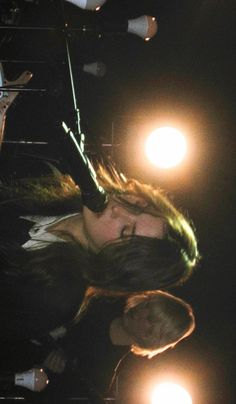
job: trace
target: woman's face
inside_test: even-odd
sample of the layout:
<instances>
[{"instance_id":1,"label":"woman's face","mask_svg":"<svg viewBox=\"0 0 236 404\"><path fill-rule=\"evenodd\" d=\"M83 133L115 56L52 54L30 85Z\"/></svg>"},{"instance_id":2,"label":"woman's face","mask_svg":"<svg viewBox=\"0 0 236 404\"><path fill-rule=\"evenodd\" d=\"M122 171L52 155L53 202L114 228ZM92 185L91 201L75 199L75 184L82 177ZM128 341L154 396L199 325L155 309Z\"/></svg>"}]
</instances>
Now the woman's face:
<instances>
[{"instance_id":1,"label":"woman's face","mask_svg":"<svg viewBox=\"0 0 236 404\"><path fill-rule=\"evenodd\" d=\"M93 251L98 251L107 243L127 236L136 235L162 239L165 234L165 222L162 218L156 217L147 213L140 213L138 214L133 212L116 200L110 200L105 210L100 214L93 212L86 207L84 207L83 214L83 228L88 241L88 245ZM123 197L126 201L140 207L145 207L146 203L142 198L133 195L130 195Z\"/></svg>"}]
</instances>

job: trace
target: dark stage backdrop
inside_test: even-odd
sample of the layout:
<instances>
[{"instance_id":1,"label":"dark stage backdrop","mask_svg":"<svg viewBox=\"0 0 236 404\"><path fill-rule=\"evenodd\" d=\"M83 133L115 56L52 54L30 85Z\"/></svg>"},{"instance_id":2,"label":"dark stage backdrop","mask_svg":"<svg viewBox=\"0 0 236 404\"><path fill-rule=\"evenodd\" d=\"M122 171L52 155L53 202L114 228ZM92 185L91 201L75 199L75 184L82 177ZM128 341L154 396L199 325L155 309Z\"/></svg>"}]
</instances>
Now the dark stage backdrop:
<instances>
[{"instance_id":1,"label":"dark stage backdrop","mask_svg":"<svg viewBox=\"0 0 236 404\"><path fill-rule=\"evenodd\" d=\"M118 23L143 14L153 15L157 18L159 29L157 35L147 43L136 35L112 33L99 35L95 32L75 31L69 39L76 95L80 111L82 128L85 133L88 152L92 159L102 155L105 161L109 156L125 173L159 185L165 189L179 207L191 217L197 230L202 258L199 268L188 283L172 292L193 304L196 315L197 327L192 337L175 348L151 360L129 357L120 376L126 403L138 403L145 394L138 389L151 377L158 380L168 375L187 385L193 396L193 404L235 404L234 387L235 355L234 256L235 176L234 158L235 140L235 56L234 45L235 31L234 16L235 6L231 1L158 1L150 0L145 2L108 0L97 14L82 10L65 2L64 15L60 11L60 1L17 1L20 13L15 26L61 26L63 19L72 27L95 26L106 20ZM34 75L27 88L46 91L21 93L8 111L4 140L27 140L48 142L48 145L3 145L2 155L10 159L18 153L36 154L40 156L48 155L59 162L63 159L69 164L69 156L65 156L59 145L61 120L65 120L72 129L76 129L64 37L62 30L1 30L0 54L7 80L13 80L25 70L30 70ZM141 146L145 134L157 126L176 126L185 132L190 146L190 154L183 166L164 173L150 166L143 156ZM81 65L98 60L107 66L106 75L100 79L82 72ZM6 2L0 1L1 6L7 7Z\"/></svg>"}]
</instances>

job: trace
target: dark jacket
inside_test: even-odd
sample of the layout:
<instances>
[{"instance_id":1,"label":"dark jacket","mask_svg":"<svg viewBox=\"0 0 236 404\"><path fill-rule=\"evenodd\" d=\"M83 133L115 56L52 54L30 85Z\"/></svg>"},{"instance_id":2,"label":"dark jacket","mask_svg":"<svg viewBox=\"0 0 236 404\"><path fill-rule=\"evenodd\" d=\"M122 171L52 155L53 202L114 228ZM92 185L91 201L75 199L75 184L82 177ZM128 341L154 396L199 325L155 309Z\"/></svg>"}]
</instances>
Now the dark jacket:
<instances>
[{"instance_id":1,"label":"dark jacket","mask_svg":"<svg viewBox=\"0 0 236 404\"><path fill-rule=\"evenodd\" d=\"M61 243L60 257L57 259L64 263L57 272L57 261L54 262L52 268L48 267L53 273L53 281L47 282L43 276L42 278L39 270L37 274L28 272L26 252L21 246L29 239L28 232L32 225L29 221L20 218L20 213L15 210L4 207L0 209L0 324L0 340L16 340L37 338L45 335L52 330L57 327L71 322L78 310L84 295L86 287L86 283L81 275L81 271L71 267L67 261L66 248L65 243Z\"/></svg>"}]
</instances>

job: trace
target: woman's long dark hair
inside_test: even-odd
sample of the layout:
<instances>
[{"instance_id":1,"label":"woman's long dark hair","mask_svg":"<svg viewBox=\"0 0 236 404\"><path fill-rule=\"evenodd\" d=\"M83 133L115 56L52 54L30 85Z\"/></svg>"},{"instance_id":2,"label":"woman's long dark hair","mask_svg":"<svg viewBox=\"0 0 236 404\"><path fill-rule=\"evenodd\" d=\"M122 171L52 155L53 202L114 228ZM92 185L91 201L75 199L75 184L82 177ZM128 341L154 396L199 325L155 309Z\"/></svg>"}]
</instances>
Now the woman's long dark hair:
<instances>
[{"instance_id":1,"label":"woman's long dark hair","mask_svg":"<svg viewBox=\"0 0 236 404\"><path fill-rule=\"evenodd\" d=\"M127 194L140 196L147 202L147 206L141 212L150 213L163 218L167 223L168 231L164 240L153 238L137 236L112 242L108 244L97 254L85 251L81 245L73 240L71 242L50 244L41 249L28 250L20 253L26 257L27 265L36 276L36 263L40 263L41 272L43 267L45 276L56 276L56 271L51 271L52 267L58 268L64 264L65 259L68 267L73 268L92 286L113 290L129 292L170 288L186 280L191 274L198 260L198 252L196 240L193 229L187 220L171 203L161 191L146 184L142 184L135 180L128 180L113 169L111 176L103 167L99 167L100 182L110 195L125 203L121 198ZM44 215L56 215L77 212L81 210L80 191L69 176L60 176L58 177L45 177L29 180L22 180L16 183L1 185L0 190L0 210L16 209L23 215L31 214ZM127 208L141 211L136 205L128 204ZM9 247L7 256L11 257L11 247Z\"/></svg>"},{"instance_id":2,"label":"woman's long dark hair","mask_svg":"<svg viewBox=\"0 0 236 404\"><path fill-rule=\"evenodd\" d=\"M169 240L163 240L152 238L139 236L125 239L119 242L110 243L106 246L96 255L94 265L91 265L88 280L91 285L113 290L131 292L148 290L165 289L169 288L178 283L183 278L188 276L188 270L184 262L184 258L176 242ZM185 274L183 268L185 268Z\"/></svg>"}]
</instances>

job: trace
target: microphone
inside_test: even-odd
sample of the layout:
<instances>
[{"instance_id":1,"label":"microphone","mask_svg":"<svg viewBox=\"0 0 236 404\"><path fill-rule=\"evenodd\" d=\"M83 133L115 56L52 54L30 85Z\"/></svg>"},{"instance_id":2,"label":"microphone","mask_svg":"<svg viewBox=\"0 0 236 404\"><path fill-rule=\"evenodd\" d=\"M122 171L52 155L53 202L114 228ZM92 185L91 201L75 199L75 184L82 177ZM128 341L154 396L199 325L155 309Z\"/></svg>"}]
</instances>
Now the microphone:
<instances>
[{"instance_id":1,"label":"microphone","mask_svg":"<svg viewBox=\"0 0 236 404\"><path fill-rule=\"evenodd\" d=\"M12 385L24 387L30 390L35 392L39 392L45 389L49 382L48 377L44 371L43 369L34 368L27 371L21 373L0 375L0 383L4 382L4 387L8 386L11 387Z\"/></svg>"},{"instance_id":2,"label":"microphone","mask_svg":"<svg viewBox=\"0 0 236 404\"><path fill-rule=\"evenodd\" d=\"M69 157L72 178L79 187L81 192L82 204L89 208L92 211L97 213L101 212L106 208L108 201L108 196L106 192L103 187L98 184L96 173L90 161L86 155L84 151L84 141L85 137L82 133L80 143L77 140L74 134L67 126L63 121L62 126L66 133L65 144Z\"/></svg>"}]
</instances>

